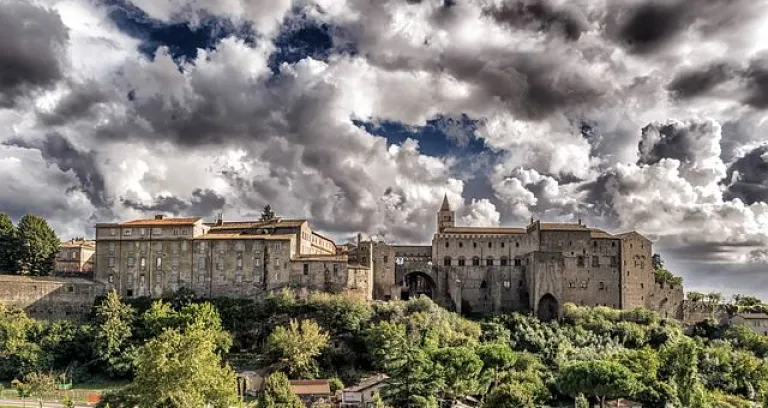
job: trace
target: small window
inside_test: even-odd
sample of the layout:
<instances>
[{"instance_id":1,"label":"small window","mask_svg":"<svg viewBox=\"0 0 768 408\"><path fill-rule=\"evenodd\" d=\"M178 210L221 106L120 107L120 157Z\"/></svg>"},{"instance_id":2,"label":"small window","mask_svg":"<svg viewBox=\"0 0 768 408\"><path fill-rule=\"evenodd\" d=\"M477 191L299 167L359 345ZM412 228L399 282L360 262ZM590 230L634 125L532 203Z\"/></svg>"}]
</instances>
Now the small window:
<instances>
[{"instance_id":1,"label":"small window","mask_svg":"<svg viewBox=\"0 0 768 408\"><path fill-rule=\"evenodd\" d=\"M514 263L515 266L521 266L522 264L522 259L518 258L515 258Z\"/></svg>"},{"instance_id":2,"label":"small window","mask_svg":"<svg viewBox=\"0 0 768 408\"><path fill-rule=\"evenodd\" d=\"M140 230L139 231L141 236L147 235L146 234L146 229L144 228L140 228Z\"/></svg>"},{"instance_id":3,"label":"small window","mask_svg":"<svg viewBox=\"0 0 768 408\"><path fill-rule=\"evenodd\" d=\"M113 228L111 229L110 230L110 235L112 236L116 236L117 234L117 229Z\"/></svg>"},{"instance_id":4,"label":"small window","mask_svg":"<svg viewBox=\"0 0 768 408\"><path fill-rule=\"evenodd\" d=\"M72 286L68 286L67 289L67 291L71 293L74 292L74 287Z\"/></svg>"},{"instance_id":5,"label":"small window","mask_svg":"<svg viewBox=\"0 0 768 408\"><path fill-rule=\"evenodd\" d=\"M598 256L593 256L592 259L592 266L595 267L599 267L600 265L600 261Z\"/></svg>"},{"instance_id":6,"label":"small window","mask_svg":"<svg viewBox=\"0 0 768 408\"><path fill-rule=\"evenodd\" d=\"M459 248L463 248L463 242L459 242L458 244Z\"/></svg>"},{"instance_id":7,"label":"small window","mask_svg":"<svg viewBox=\"0 0 768 408\"><path fill-rule=\"evenodd\" d=\"M114 279L114 275L109 275L108 277L108 281L109 283L113 283Z\"/></svg>"},{"instance_id":8,"label":"small window","mask_svg":"<svg viewBox=\"0 0 768 408\"><path fill-rule=\"evenodd\" d=\"M618 264L618 257L616 256L612 256L611 259L610 265L613 266L617 266Z\"/></svg>"},{"instance_id":9,"label":"small window","mask_svg":"<svg viewBox=\"0 0 768 408\"><path fill-rule=\"evenodd\" d=\"M451 257L445 257L444 260L444 266L450 266L451 264Z\"/></svg>"},{"instance_id":10,"label":"small window","mask_svg":"<svg viewBox=\"0 0 768 408\"><path fill-rule=\"evenodd\" d=\"M597 247L597 241L593 241L593 247Z\"/></svg>"},{"instance_id":11,"label":"small window","mask_svg":"<svg viewBox=\"0 0 768 408\"><path fill-rule=\"evenodd\" d=\"M146 259L145 257L141 257L140 260L140 267L143 271L146 267Z\"/></svg>"},{"instance_id":12,"label":"small window","mask_svg":"<svg viewBox=\"0 0 768 408\"><path fill-rule=\"evenodd\" d=\"M465 266L465 258L461 257L458 260L458 266Z\"/></svg>"},{"instance_id":13,"label":"small window","mask_svg":"<svg viewBox=\"0 0 768 408\"><path fill-rule=\"evenodd\" d=\"M507 266L508 264L508 259L506 257L502 257L500 261L500 265L503 266Z\"/></svg>"},{"instance_id":14,"label":"small window","mask_svg":"<svg viewBox=\"0 0 768 408\"><path fill-rule=\"evenodd\" d=\"M644 283L640 283L641 290L642 289L644 289Z\"/></svg>"},{"instance_id":15,"label":"small window","mask_svg":"<svg viewBox=\"0 0 768 408\"><path fill-rule=\"evenodd\" d=\"M449 248L449 242L446 241L445 243L445 247L448 248Z\"/></svg>"},{"instance_id":16,"label":"small window","mask_svg":"<svg viewBox=\"0 0 768 408\"><path fill-rule=\"evenodd\" d=\"M388 263L388 256L385 255L383 258L383 262L386 263Z\"/></svg>"},{"instance_id":17,"label":"small window","mask_svg":"<svg viewBox=\"0 0 768 408\"><path fill-rule=\"evenodd\" d=\"M493 266L494 264L494 259L492 257L488 257L486 261L486 265L489 266Z\"/></svg>"},{"instance_id":18,"label":"small window","mask_svg":"<svg viewBox=\"0 0 768 408\"><path fill-rule=\"evenodd\" d=\"M481 283L480 288L482 289L486 289L487 287L488 286L486 281L484 279Z\"/></svg>"},{"instance_id":19,"label":"small window","mask_svg":"<svg viewBox=\"0 0 768 408\"><path fill-rule=\"evenodd\" d=\"M581 288L585 289L589 286L588 285L587 281L581 281L580 285L581 287Z\"/></svg>"},{"instance_id":20,"label":"small window","mask_svg":"<svg viewBox=\"0 0 768 408\"><path fill-rule=\"evenodd\" d=\"M309 273L309 265L308 263L304 263L303 266L303 273L306 277Z\"/></svg>"},{"instance_id":21,"label":"small window","mask_svg":"<svg viewBox=\"0 0 768 408\"><path fill-rule=\"evenodd\" d=\"M516 242L515 244L516 248L519 248L520 245L519 242Z\"/></svg>"},{"instance_id":22,"label":"small window","mask_svg":"<svg viewBox=\"0 0 768 408\"><path fill-rule=\"evenodd\" d=\"M162 228L153 228L152 230L152 234L155 235L162 235Z\"/></svg>"},{"instance_id":23,"label":"small window","mask_svg":"<svg viewBox=\"0 0 768 408\"><path fill-rule=\"evenodd\" d=\"M492 242L488 242L488 248L492 248Z\"/></svg>"},{"instance_id":24,"label":"small window","mask_svg":"<svg viewBox=\"0 0 768 408\"><path fill-rule=\"evenodd\" d=\"M503 249L505 247L505 243L503 242L501 242L500 245Z\"/></svg>"},{"instance_id":25,"label":"small window","mask_svg":"<svg viewBox=\"0 0 768 408\"><path fill-rule=\"evenodd\" d=\"M473 258L472 262L473 266L479 266L480 264L480 258L478 257L473 257Z\"/></svg>"},{"instance_id":26,"label":"small window","mask_svg":"<svg viewBox=\"0 0 768 408\"><path fill-rule=\"evenodd\" d=\"M156 268L158 268L158 269L162 267L162 257L157 257L156 260Z\"/></svg>"},{"instance_id":27,"label":"small window","mask_svg":"<svg viewBox=\"0 0 768 408\"><path fill-rule=\"evenodd\" d=\"M108 266L110 267L114 267L115 263L115 258L111 257L109 258L108 259Z\"/></svg>"},{"instance_id":28,"label":"small window","mask_svg":"<svg viewBox=\"0 0 768 408\"><path fill-rule=\"evenodd\" d=\"M583 267L585 266L584 257L582 256L578 256L577 259L577 266L579 267Z\"/></svg>"},{"instance_id":29,"label":"small window","mask_svg":"<svg viewBox=\"0 0 768 408\"><path fill-rule=\"evenodd\" d=\"M473 242L473 248L476 248L477 247L477 243L475 242Z\"/></svg>"},{"instance_id":30,"label":"small window","mask_svg":"<svg viewBox=\"0 0 768 408\"><path fill-rule=\"evenodd\" d=\"M135 258L133 257L128 257L127 260L127 266L132 267L135 265Z\"/></svg>"},{"instance_id":31,"label":"small window","mask_svg":"<svg viewBox=\"0 0 768 408\"><path fill-rule=\"evenodd\" d=\"M243 269L243 261L242 257L238 257L236 260L236 270L238 270L238 271Z\"/></svg>"},{"instance_id":32,"label":"small window","mask_svg":"<svg viewBox=\"0 0 768 408\"><path fill-rule=\"evenodd\" d=\"M615 247L616 246L616 242L614 242L616 241L612 242L612 247Z\"/></svg>"},{"instance_id":33,"label":"small window","mask_svg":"<svg viewBox=\"0 0 768 408\"><path fill-rule=\"evenodd\" d=\"M569 288L575 288L576 284L575 286L575 282L571 281L570 281L568 285L569 285Z\"/></svg>"},{"instance_id":34,"label":"small window","mask_svg":"<svg viewBox=\"0 0 768 408\"><path fill-rule=\"evenodd\" d=\"M126 292L126 296L129 298L133 297L133 291L132 289L128 289Z\"/></svg>"},{"instance_id":35,"label":"small window","mask_svg":"<svg viewBox=\"0 0 768 408\"><path fill-rule=\"evenodd\" d=\"M604 282L599 282L599 290L603 290L605 289L605 285Z\"/></svg>"}]
</instances>

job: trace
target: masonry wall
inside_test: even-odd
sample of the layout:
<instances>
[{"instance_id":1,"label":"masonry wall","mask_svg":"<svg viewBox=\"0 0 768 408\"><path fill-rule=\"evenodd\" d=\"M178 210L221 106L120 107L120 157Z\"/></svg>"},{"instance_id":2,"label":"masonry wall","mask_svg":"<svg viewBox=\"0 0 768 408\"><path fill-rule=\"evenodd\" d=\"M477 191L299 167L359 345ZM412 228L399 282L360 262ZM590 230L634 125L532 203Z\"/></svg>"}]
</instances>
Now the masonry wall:
<instances>
[{"instance_id":1,"label":"masonry wall","mask_svg":"<svg viewBox=\"0 0 768 408\"><path fill-rule=\"evenodd\" d=\"M397 283L396 278L396 253L394 247L381 243L375 243L373 249L373 299L378 300L391 300L399 298L400 287Z\"/></svg>"},{"instance_id":2,"label":"masonry wall","mask_svg":"<svg viewBox=\"0 0 768 408\"><path fill-rule=\"evenodd\" d=\"M684 319L683 307L684 297L683 287L680 285L659 284L655 283L653 289L648 295L646 302L648 308L657 312L664 318L671 318L680 320Z\"/></svg>"},{"instance_id":3,"label":"masonry wall","mask_svg":"<svg viewBox=\"0 0 768 408\"><path fill-rule=\"evenodd\" d=\"M682 320L685 325L692 325L708 319L713 319L719 323L727 323L731 317L731 316L727 308L723 305L717 305L713 306L703 302L693 302L689 300L682 300Z\"/></svg>"},{"instance_id":4,"label":"masonry wall","mask_svg":"<svg viewBox=\"0 0 768 408\"><path fill-rule=\"evenodd\" d=\"M631 233L624 236L621 242L622 250L621 270L623 295L622 300L622 308L631 310L640 307L647 307L652 309L664 302L658 297L666 297L660 292L655 296L656 291L652 259L652 243L639 234ZM669 295L676 298L677 294L671 293Z\"/></svg>"},{"instance_id":5,"label":"masonry wall","mask_svg":"<svg viewBox=\"0 0 768 408\"><path fill-rule=\"evenodd\" d=\"M23 309L29 316L37 319L54 320L64 319L77 321L84 320L88 317L96 298L104 293L103 286L84 279L10 276L0 276L0 302L9 307L17 307Z\"/></svg>"}]
</instances>

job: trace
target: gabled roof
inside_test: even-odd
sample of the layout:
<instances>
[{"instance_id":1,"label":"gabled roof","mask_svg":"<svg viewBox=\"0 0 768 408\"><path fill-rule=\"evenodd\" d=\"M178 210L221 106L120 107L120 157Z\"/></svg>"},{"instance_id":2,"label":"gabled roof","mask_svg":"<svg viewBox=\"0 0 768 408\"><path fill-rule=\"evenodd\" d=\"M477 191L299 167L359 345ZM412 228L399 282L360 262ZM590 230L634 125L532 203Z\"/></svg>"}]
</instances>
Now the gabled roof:
<instances>
[{"instance_id":1,"label":"gabled roof","mask_svg":"<svg viewBox=\"0 0 768 408\"><path fill-rule=\"evenodd\" d=\"M442 204L440 208L440 211L451 211L450 203L449 203L447 198L447 194L445 194L443 199Z\"/></svg>"},{"instance_id":2,"label":"gabled roof","mask_svg":"<svg viewBox=\"0 0 768 408\"><path fill-rule=\"evenodd\" d=\"M307 220L301 219L278 219L280 218L268 221L247 221L223 222L221 225L211 224L211 230L230 229L240 229L263 228L297 228L307 222Z\"/></svg>"},{"instance_id":3,"label":"gabled roof","mask_svg":"<svg viewBox=\"0 0 768 408\"><path fill-rule=\"evenodd\" d=\"M614 239L619 239L619 237L611 234L605 231L598 229L592 229L591 228L590 233L591 238L596 239L600 239L604 238L609 239L613 238Z\"/></svg>"},{"instance_id":4,"label":"gabled roof","mask_svg":"<svg viewBox=\"0 0 768 408\"><path fill-rule=\"evenodd\" d=\"M159 226L189 225L197 223L202 218L198 217L190 217L186 218L180 218L142 219L129 221L118 224L124 227Z\"/></svg>"},{"instance_id":5,"label":"gabled roof","mask_svg":"<svg viewBox=\"0 0 768 408\"><path fill-rule=\"evenodd\" d=\"M293 389L294 393L300 396L303 395L329 395L331 394L329 382L328 380L290 380L290 384Z\"/></svg>"},{"instance_id":6,"label":"gabled roof","mask_svg":"<svg viewBox=\"0 0 768 408\"><path fill-rule=\"evenodd\" d=\"M589 229L585 225L577 223L549 223L539 222L539 230L552 230L575 231L586 231Z\"/></svg>"},{"instance_id":7,"label":"gabled roof","mask_svg":"<svg viewBox=\"0 0 768 408\"><path fill-rule=\"evenodd\" d=\"M286 240L290 240L295 236L291 234L253 234L221 233L208 233L201 236L195 238L195 239L212 240L270 240L275 241Z\"/></svg>"},{"instance_id":8,"label":"gabled roof","mask_svg":"<svg viewBox=\"0 0 768 408\"><path fill-rule=\"evenodd\" d=\"M382 374L374 376L361 380L358 384L349 387L344 390L354 392L361 392L372 387L379 385L385 382L389 377L385 374Z\"/></svg>"}]
</instances>

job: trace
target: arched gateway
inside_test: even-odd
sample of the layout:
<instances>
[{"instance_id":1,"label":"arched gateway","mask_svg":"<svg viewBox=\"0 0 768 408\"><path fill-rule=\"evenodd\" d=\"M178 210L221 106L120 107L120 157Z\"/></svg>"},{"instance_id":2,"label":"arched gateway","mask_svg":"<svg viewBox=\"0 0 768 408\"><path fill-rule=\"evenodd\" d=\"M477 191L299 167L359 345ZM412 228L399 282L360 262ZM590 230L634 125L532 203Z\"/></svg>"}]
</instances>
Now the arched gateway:
<instances>
[{"instance_id":1,"label":"arched gateway","mask_svg":"<svg viewBox=\"0 0 768 408\"><path fill-rule=\"evenodd\" d=\"M542 321L550 321L558 318L559 314L559 303L555 297L547 292L539 301L538 304L537 313L537 317Z\"/></svg>"},{"instance_id":2,"label":"arched gateway","mask_svg":"<svg viewBox=\"0 0 768 408\"><path fill-rule=\"evenodd\" d=\"M421 295L424 295L434 299L436 287L436 283L431 276L423 272L417 271L408 273L403 277L401 297L404 300Z\"/></svg>"}]
</instances>

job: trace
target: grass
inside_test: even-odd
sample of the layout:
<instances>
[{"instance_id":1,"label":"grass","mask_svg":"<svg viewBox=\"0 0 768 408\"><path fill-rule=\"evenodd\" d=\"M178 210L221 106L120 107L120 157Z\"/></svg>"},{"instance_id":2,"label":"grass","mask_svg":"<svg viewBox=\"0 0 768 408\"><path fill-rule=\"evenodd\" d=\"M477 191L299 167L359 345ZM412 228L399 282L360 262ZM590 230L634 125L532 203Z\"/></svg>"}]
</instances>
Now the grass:
<instances>
[{"instance_id":1,"label":"grass","mask_svg":"<svg viewBox=\"0 0 768 408\"><path fill-rule=\"evenodd\" d=\"M89 394L101 394L108 390L119 388L129 383L125 381L97 380L84 383L74 384L71 390L58 391L54 394L61 396L62 395L69 395L77 402L84 402ZM18 399L18 395L16 391L12 389L10 382L0 382L0 398ZM0 406L0 408L5 408L7 407ZM46 400L50 400L48 397Z\"/></svg>"}]
</instances>

